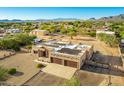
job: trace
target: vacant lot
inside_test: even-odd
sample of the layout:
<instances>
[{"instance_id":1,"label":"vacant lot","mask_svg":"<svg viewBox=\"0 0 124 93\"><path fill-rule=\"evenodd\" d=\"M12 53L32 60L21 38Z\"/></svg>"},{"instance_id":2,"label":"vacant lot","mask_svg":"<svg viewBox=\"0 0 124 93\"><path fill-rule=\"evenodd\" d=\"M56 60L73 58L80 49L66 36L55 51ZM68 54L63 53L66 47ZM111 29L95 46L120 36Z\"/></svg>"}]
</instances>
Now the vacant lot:
<instances>
[{"instance_id":1,"label":"vacant lot","mask_svg":"<svg viewBox=\"0 0 124 93\"><path fill-rule=\"evenodd\" d=\"M15 85L20 85L22 84L29 79L39 71L40 70L36 68L36 63L32 61L37 58L35 57L37 56L33 55L29 54L31 53L18 53L15 55L10 57L3 60L0 60L0 66L4 66L4 67L9 69L10 68L16 68L18 72L17 73L17 74L10 77L7 81L7 82L12 84Z\"/></svg>"}]
</instances>

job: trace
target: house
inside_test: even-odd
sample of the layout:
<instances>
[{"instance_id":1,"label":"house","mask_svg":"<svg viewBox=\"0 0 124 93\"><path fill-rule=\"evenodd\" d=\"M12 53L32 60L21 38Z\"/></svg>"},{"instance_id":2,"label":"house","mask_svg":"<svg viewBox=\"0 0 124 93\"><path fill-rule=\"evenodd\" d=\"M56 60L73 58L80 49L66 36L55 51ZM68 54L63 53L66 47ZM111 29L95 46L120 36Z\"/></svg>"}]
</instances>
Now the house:
<instances>
[{"instance_id":1,"label":"house","mask_svg":"<svg viewBox=\"0 0 124 93\"><path fill-rule=\"evenodd\" d=\"M42 40L40 38L36 38L33 40L35 44L40 43Z\"/></svg>"},{"instance_id":2,"label":"house","mask_svg":"<svg viewBox=\"0 0 124 93\"><path fill-rule=\"evenodd\" d=\"M5 33L5 29L4 28L0 28L0 34L1 34Z\"/></svg>"},{"instance_id":3,"label":"house","mask_svg":"<svg viewBox=\"0 0 124 93\"><path fill-rule=\"evenodd\" d=\"M49 33L49 31L45 30L41 30L35 29L37 30L34 30L29 33L30 35L34 35L38 37L39 38L42 36L48 35Z\"/></svg>"},{"instance_id":4,"label":"house","mask_svg":"<svg viewBox=\"0 0 124 93\"><path fill-rule=\"evenodd\" d=\"M96 33L96 40L98 37L98 35L103 33L104 34L110 35L113 36L115 35L115 32L106 30L97 30Z\"/></svg>"},{"instance_id":5,"label":"house","mask_svg":"<svg viewBox=\"0 0 124 93\"><path fill-rule=\"evenodd\" d=\"M56 41L47 41L49 42L45 42L39 45L34 46L32 50L32 54L33 53L37 54L39 58L36 60L34 61L37 62L44 64L53 63L62 65L71 67L75 68L80 69L83 64L84 64L86 60L88 60L92 57L93 51L93 46L81 44L71 44L66 42Z\"/></svg>"},{"instance_id":6,"label":"house","mask_svg":"<svg viewBox=\"0 0 124 93\"><path fill-rule=\"evenodd\" d=\"M23 32L19 29L7 29L6 32L7 33L13 34Z\"/></svg>"},{"instance_id":7,"label":"house","mask_svg":"<svg viewBox=\"0 0 124 93\"><path fill-rule=\"evenodd\" d=\"M111 35L115 35L115 32L103 30L99 30L95 32L97 33L96 34L104 33L105 34Z\"/></svg>"},{"instance_id":8,"label":"house","mask_svg":"<svg viewBox=\"0 0 124 93\"><path fill-rule=\"evenodd\" d=\"M121 47L124 47L124 39L121 39L120 44Z\"/></svg>"},{"instance_id":9,"label":"house","mask_svg":"<svg viewBox=\"0 0 124 93\"><path fill-rule=\"evenodd\" d=\"M5 33L5 29L4 28L0 28L0 39L2 39L6 34Z\"/></svg>"}]
</instances>

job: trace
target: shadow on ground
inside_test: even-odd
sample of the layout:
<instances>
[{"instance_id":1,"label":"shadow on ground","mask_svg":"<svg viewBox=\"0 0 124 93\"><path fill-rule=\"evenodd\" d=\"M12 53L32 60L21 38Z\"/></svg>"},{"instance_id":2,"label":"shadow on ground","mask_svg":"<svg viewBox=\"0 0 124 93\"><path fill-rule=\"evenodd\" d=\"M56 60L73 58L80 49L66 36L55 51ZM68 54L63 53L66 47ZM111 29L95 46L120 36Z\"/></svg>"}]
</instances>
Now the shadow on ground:
<instances>
[{"instance_id":1,"label":"shadow on ground","mask_svg":"<svg viewBox=\"0 0 124 93\"><path fill-rule=\"evenodd\" d=\"M93 39L76 39L74 40L78 40L89 41L96 41Z\"/></svg>"},{"instance_id":2,"label":"shadow on ground","mask_svg":"<svg viewBox=\"0 0 124 93\"><path fill-rule=\"evenodd\" d=\"M15 76L21 76L25 73L18 71L17 70L16 74L12 75Z\"/></svg>"},{"instance_id":3,"label":"shadow on ground","mask_svg":"<svg viewBox=\"0 0 124 93\"><path fill-rule=\"evenodd\" d=\"M123 64L120 57L118 56L117 56L103 55L103 54L98 51L94 53L91 59L91 60L99 63L108 64L120 66L123 66Z\"/></svg>"},{"instance_id":4,"label":"shadow on ground","mask_svg":"<svg viewBox=\"0 0 124 93\"><path fill-rule=\"evenodd\" d=\"M81 85L82 86L97 86L101 84L105 79L106 77L103 75L98 74L85 71L81 70L80 70L76 72L75 75L80 81Z\"/></svg>"},{"instance_id":5,"label":"shadow on ground","mask_svg":"<svg viewBox=\"0 0 124 93\"><path fill-rule=\"evenodd\" d=\"M81 70L92 72L96 73L109 75L120 76L124 77L124 72L116 68L108 69L110 68L104 68L92 65L84 64L81 68Z\"/></svg>"}]
</instances>

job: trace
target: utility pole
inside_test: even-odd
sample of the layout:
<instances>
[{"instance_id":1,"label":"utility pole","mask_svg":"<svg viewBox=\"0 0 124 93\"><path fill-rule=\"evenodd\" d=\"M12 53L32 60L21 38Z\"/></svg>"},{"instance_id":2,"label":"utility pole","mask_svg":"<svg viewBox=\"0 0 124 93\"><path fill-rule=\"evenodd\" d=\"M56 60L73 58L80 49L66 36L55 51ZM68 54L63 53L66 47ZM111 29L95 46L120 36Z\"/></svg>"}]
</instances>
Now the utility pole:
<instances>
[{"instance_id":1,"label":"utility pole","mask_svg":"<svg viewBox=\"0 0 124 93\"><path fill-rule=\"evenodd\" d=\"M109 63L109 71L108 75L109 73L108 80L108 86L110 86L112 84L111 79L111 63Z\"/></svg>"}]
</instances>

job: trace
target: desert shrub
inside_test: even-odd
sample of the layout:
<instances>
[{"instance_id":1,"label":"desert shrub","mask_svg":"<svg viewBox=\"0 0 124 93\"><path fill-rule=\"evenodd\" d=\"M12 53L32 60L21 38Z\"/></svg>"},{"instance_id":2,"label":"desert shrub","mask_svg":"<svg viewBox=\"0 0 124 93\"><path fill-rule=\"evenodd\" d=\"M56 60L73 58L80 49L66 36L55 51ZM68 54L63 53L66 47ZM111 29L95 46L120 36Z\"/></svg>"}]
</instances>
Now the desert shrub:
<instances>
[{"instance_id":1,"label":"desert shrub","mask_svg":"<svg viewBox=\"0 0 124 93\"><path fill-rule=\"evenodd\" d=\"M112 35L108 35L103 33L99 34L98 33L98 38L102 41L104 42L111 47L117 47L119 42L119 41L116 37Z\"/></svg>"},{"instance_id":2,"label":"desert shrub","mask_svg":"<svg viewBox=\"0 0 124 93\"><path fill-rule=\"evenodd\" d=\"M96 37L96 32L89 32L86 34L92 37Z\"/></svg>"},{"instance_id":3,"label":"desert shrub","mask_svg":"<svg viewBox=\"0 0 124 93\"><path fill-rule=\"evenodd\" d=\"M7 69L6 69L2 67L0 67L0 81L7 79L8 75L7 73Z\"/></svg>"},{"instance_id":4,"label":"desert shrub","mask_svg":"<svg viewBox=\"0 0 124 93\"><path fill-rule=\"evenodd\" d=\"M80 86L81 85L79 79L75 77L71 78L71 79L66 81L64 84L64 86Z\"/></svg>"},{"instance_id":5,"label":"desert shrub","mask_svg":"<svg viewBox=\"0 0 124 93\"><path fill-rule=\"evenodd\" d=\"M20 51L20 48L24 46L28 46L28 48L31 48L31 46L30 46L32 44L33 41L36 37L35 36L30 36L28 34L25 34L23 33L24 34L20 33L20 34L17 34L13 36L7 36L7 37L5 37L3 39L0 39L0 49L12 49L16 51ZM28 45L29 45L29 46Z\"/></svg>"},{"instance_id":6,"label":"desert shrub","mask_svg":"<svg viewBox=\"0 0 124 93\"><path fill-rule=\"evenodd\" d=\"M41 64L37 64L37 68L40 68L44 66Z\"/></svg>"},{"instance_id":7,"label":"desert shrub","mask_svg":"<svg viewBox=\"0 0 124 93\"><path fill-rule=\"evenodd\" d=\"M32 49L32 45L28 45L27 44L26 49Z\"/></svg>"},{"instance_id":8,"label":"desert shrub","mask_svg":"<svg viewBox=\"0 0 124 93\"><path fill-rule=\"evenodd\" d=\"M11 68L10 70L9 68L8 74L12 75L16 73L16 71L17 73L16 68Z\"/></svg>"}]
</instances>

